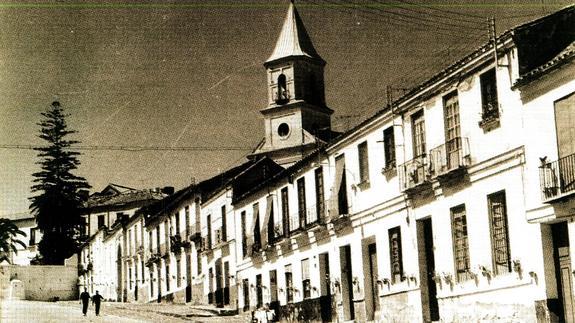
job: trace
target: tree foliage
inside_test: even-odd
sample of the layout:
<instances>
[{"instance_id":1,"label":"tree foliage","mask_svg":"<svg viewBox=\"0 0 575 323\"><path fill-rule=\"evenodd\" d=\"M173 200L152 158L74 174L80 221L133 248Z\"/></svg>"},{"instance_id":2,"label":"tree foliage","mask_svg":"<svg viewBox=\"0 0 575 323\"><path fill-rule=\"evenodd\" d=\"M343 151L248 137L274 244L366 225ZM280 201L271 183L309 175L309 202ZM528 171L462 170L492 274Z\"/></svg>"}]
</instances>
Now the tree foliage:
<instances>
[{"instance_id":1,"label":"tree foliage","mask_svg":"<svg viewBox=\"0 0 575 323\"><path fill-rule=\"evenodd\" d=\"M79 153L72 150L72 146L80 142L73 140L69 140L67 136L76 132L68 129L65 118L69 115L64 113L60 103L56 101L51 106L47 112L41 113L44 118L38 125L41 127L39 137L47 142L46 146L35 148L39 152L38 154L41 171L33 173L34 183L31 189L36 195L30 198L31 202L30 208L43 235L42 239L39 244L39 249L45 264L62 264L63 260L75 253L79 243L80 234L84 223L80 213L83 201L79 190L91 188L85 179L72 173L80 164L78 159Z\"/></svg>"},{"instance_id":2,"label":"tree foliage","mask_svg":"<svg viewBox=\"0 0 575 323\"><path fill-rule=\"evenodd\" d=\"M17 244L25 248L26 248L26 244L22 241L18 239L18 236L26 236L25 232L21 231L14 222L8 219L4 218L0 218L0 262L6 261L10 262L10 258L9 256L11 252L17 253Z\"/></svg>"}]
</instances>

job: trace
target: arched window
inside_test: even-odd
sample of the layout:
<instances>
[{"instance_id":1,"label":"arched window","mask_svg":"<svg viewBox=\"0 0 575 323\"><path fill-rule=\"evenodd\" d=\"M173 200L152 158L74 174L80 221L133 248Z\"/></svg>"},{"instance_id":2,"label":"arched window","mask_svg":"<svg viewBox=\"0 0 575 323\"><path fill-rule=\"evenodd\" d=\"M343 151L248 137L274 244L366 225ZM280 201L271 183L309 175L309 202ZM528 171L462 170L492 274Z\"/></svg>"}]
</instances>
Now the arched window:
<instances>
[{"instance_id":1,"label":"arched window","mask_svg":"<svg viewBox=\"0 0 575 323\"><path fill-rule=\"evenodd\" d=\"M287 88L287 82L286 77L283 73L278 76L277 82L278 88L276 98L276 102L283 101L287 100L289 98L289 94Z\"/></svg>"}]
</instances>

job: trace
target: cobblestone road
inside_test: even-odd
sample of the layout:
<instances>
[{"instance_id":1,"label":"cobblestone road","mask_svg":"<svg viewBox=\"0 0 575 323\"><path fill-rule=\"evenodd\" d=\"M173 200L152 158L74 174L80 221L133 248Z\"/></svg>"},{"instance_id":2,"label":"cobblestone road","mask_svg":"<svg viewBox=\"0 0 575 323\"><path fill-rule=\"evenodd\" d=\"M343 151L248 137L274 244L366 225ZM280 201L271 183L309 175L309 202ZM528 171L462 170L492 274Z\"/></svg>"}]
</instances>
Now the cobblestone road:
<instances>
[{"instance_id":1,"label":"cobblestone road","mask_svg":"<svg viewBox=\"0 0 575 323\"><path fill-rule=\"evenodd\" d=\"M81 313L81 307L79 303L75 302L62 302L56 303L28 301L7 301L5 300L0 303L0 322L112 322L116 323L151 322L160 322L164 323L181 322L214 322L239 323L247 321L245 317L232 316L228 317L195 317L194 311L184 305L174 305L109 303L102 303L101 316L95 316L92 304L90 304L88 316L84 318Z\"/></svg>"}]
</instances>

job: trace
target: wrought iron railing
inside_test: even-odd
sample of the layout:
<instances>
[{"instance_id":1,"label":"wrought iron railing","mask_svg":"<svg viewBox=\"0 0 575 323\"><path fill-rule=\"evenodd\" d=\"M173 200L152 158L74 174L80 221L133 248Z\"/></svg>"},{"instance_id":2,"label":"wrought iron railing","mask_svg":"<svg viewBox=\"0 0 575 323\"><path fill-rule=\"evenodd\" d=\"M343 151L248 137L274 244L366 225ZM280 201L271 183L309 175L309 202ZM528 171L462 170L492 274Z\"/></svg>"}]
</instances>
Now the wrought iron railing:
<instances>
[{"instance_id":1,"label":"wrought iron railing","mask_svg":"<svg viewBox=\"0 0 575 323\"><path fill-rule=\"evenodd\" d=\"M413 188L422 184L429 182L430 176L430 172L428 163L426 155L421 155L403 164L398 167L398 172L400 183L401 191L405 191Z\"/></svg>"},{"instance_id":2,"label":"wrought iron railing","mask_svg":"<svg viewBox=\"0 0 575 323\"><path fill-rule=\"evenodd\" d=\"M539 169L540 171L540 183L542 194L542 200L547 201L571 193L575 192L575 154L572 154L552 162L543 162Z\"/></svg>"},{"instance_id":3,"label":"wrought iron railing","mask_svg":"<svg viewBox=\"0 0 575 323\"><path fill-rule=\"evenodd\" d=\"M470 162L470 155L468 138L461 137L457 137L437 147L430 151L429 162L429 166L432 176L440 176L461 168L469 166Z\"/></svg>"}]
</instances>

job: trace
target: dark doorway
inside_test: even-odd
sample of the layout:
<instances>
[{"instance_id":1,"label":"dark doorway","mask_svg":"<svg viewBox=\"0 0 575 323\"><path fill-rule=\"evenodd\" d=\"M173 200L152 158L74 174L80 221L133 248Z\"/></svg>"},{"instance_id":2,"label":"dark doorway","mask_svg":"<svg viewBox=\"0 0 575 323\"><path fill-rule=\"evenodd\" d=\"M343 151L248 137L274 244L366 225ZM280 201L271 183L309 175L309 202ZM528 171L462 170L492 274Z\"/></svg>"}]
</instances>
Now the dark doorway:
<instances>
[{"instance_id":1,"label":"dark doorway","mask_svg":"<svg viewBox=\"0 0 575 323\"><path fill-rule=\"evenodd\" d=\"M223 282L222 263L221 259L217 259L215 263L215 281L216 285L215 294L215 302L218 308L219 307L223 307L224 303L223 300Z\"/></svg>"},{"instance_id":2,"label":"dark doorway","mask_svg":"<svg viewBox=\"0 0 575 323\"><path fill-rule=\"evenodd\" d=\"M344 316L344 320L354 320L355 315L354 311L353 298L352 273L351 252L350 247L351 246L348 245L340 247L340 256L341 278L341 288Z\"/></svg>"},{"instance_id":3,"label":"dark doorway","mask_svg":"<svg viewBox=\"0 0 575 323\"><path fill-rule=\"evenodd\" d=\"M214 302L214 285L213 280L214 282L214 277L213 268L209 268L208 275L208 302L209 304L213 304Z\"/></svg>"},{"instance_id":4,"label":"dark doorway","mask_svg":"<svg viewBox=\"0 0 575 323\"><path fill-rule=\"evenodd\" d=\"M223 301L224 305L229 305L230 303L230 298L229 291L230 281L229 262L227 261L225 262L224 263L224 278L223 297Z\"/></svg>"},{"instance_id":5,"label":"dark doorway","mask_svg":"<svg viewBox=\"0 0 575 323\"><path fill-rule=\"evenodd\" d=\"M192 261L192 257L191 253L188 253L186 259L186 297L186 302L191 302L192 298L192 264L191 266Z\"/></svg>"},{"instance_id":6,"label":"dark doorway","mask_svg":"<svg viewBox=\"0 0 575 323\"><path fill-rule=\"evenodd\" d=\"M438 321L440 320L436 284L433 278L435 267L434 250L433 241L432 222L431 218L420 220L417 221L417 243L418 249L420 289L422 304L422 314L424 322Z\"/></svg>"},{"instance_id":7,"label":"dark doorway","mask_svg":"<svg viewBox=\"0 0 575 323\"><path fill-rule=\"evenodd\" d=\"M117 268L117 301L120 302L122 301L122 292L123 288L122 281L122 253L121 248L122 247L118 246L117 251L117 260L116 264Z\"/></svg>"},{"instance_id":8,"label":"dark doorway","mask_svg":"<svg viewBox=\"0 0 575 323\"><path fill-rule=\"evenodd\" d=\"M270 309L274 310L277 313L279 313L279 304L278 298L277 277L277 271L272 269L269 273L270 285Z\"/></svg>"},{"instance_id":9,"label":"dark doorway","mask_svg":"<svg viewBox=\"0 0 575 323\"><path fill-rule=\"evenodd\" d=\"M374 320L375 314L379 308L379 302L377 282L378 271L377 262L377 255L376 244L374 242L364 245L364 280L365 278L364 284L367 320ZM371 241L374 241L372 237Z\"/></svg>"},{"instance_id":10,"label":"dark doorway","mask_svg":"<svg viewBox=\"0 0 575 323\"><path fill-rule=\"evenodd\" d=\"M242 282L243 298L243 302L244 306L243 307L243 311L248 311L250 308L250 299L249 288L250 288L248 279L243 279Z\"/></svg>"},{"instance_id":11,"label":"dark doorway","mask_svg":"<svg viewBox=\"0 0 575 323\"><path fill-rule=\"evenodd\" d=\"M321 297L320 295L321 316L323 322L332 322L332 299L330 287L331 283L329 261L329 253L323 253L319 255L320 288Z\"/></svg>"},{"instance_id":12,"label":"dark doorway","mask_svg":"<svg viewBox=\"0 0 575 323\"><path fill-rule=\"evenodd\" d=\"M554 310L559 318L563 317L565 322L575 322L572 286L572 274L569 247L569 236L566 222L562 222L551 225L553 244L553 252L555 268L555 273L557 284L559 306Z\"/></svg>"},{"instance_id":13,"label":"dark doorway","mask_svg":"<svg viewBox=\"0 0 575 323\"><path fill-rule=\"evenodd\" d=\"M259 308L263 306L263 291L262 280L262 276L263 275L259 274L257 275L256 276L256 290L257 302L256 307Z\"/></svg>"}]
</instances>

